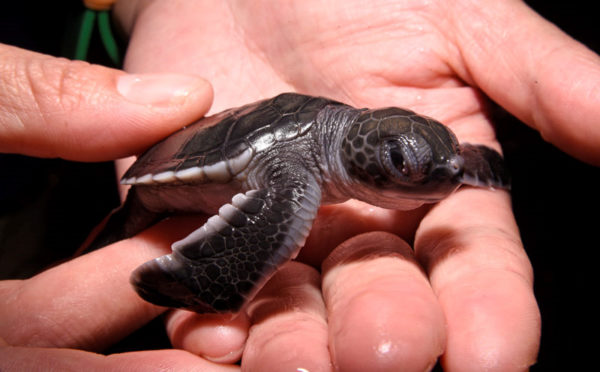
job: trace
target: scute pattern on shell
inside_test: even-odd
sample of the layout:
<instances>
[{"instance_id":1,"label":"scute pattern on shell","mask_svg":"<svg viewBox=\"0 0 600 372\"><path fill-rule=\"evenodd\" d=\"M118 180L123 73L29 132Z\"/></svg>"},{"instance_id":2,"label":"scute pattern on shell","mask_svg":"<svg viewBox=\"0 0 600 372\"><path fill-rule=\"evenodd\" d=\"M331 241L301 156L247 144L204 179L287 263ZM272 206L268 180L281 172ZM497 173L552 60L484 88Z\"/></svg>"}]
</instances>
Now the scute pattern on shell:
<instances>
[{"instance_id":1,"label":"scute pattern on shell","mask_svg":"<svg viewBox=\"0 0 600 372\"><path fill-rule=\"evenodd\" d=\"M123 178L123 184L141 184L183 182L227 182L234 176L242 171L254 154L266 151L277 142L289 141L306 134L313 124L320 109L328 105L343 105L338 102L322 98L290 94L283 94L271 99L265 100L236 109L232 109L201 120L182 129L168 137L144 153L126 173Z\"/></svg>"}]
</instances>

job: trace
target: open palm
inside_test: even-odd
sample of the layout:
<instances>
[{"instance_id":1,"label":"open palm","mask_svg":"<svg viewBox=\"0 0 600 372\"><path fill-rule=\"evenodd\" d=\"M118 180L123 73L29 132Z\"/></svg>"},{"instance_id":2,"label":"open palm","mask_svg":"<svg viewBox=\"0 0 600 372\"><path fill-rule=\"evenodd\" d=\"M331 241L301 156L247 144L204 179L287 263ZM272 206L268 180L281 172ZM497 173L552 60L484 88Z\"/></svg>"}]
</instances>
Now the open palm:
<instances>
[{"instance_id":1,"label":"open palm","mask_svg":"<svg viewBox=\"0 0 600 372\"><path fill-rule=\"evenodd\" d=\"M570 113L562 106L566 96L581 95L593 86L579 86L580 91L558 89L557 73L576 56L591 59L597 58L517 2L450 2L410 1L372 3L360 1L312 2L259 2L221 2L197 4L156 2L142 10L135 22L125 68L137 72L171 71L196 73L212 82L216 94L212 112L290 91L326 96L361 107L403 106L434 117L453 128L460 140L497 146L493 129L485 113L486 94L569 152L597 163L598 153L592 141L579 139L574 128L566 129ZM532 290L532 271L520 242L507 194L466 188L431 209L404 213L380 210L355 202L323 208L299 260L322 269L320 276L309 267L294 264L277 275L249 309L252 326L242 365L249 369L259 365L264 369L284 364L325 371L331 361L342 370L397 369L400 365L420 370L432 365L440 354L448 370L479 370L485 366L511 370L524 368L534 362L539 338L539 316ZM380 232L358 236L338 245L359 232L388 231L414 242L414 252L395 236ZM300 350L293 359L281 351ZM598 137L598 129L584 127L588 131Z\"/></svg>"}]
</instances>

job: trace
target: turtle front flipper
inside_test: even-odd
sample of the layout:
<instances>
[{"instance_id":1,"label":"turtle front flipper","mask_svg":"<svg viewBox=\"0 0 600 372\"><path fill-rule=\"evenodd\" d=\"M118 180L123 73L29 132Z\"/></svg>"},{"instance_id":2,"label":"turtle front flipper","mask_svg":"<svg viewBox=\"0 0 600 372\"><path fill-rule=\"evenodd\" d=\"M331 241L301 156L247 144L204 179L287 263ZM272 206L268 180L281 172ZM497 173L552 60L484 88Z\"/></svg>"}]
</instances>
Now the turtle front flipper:
<instances>
[{"instance_id":1,"label":"turtle front flipper","mask_svg":"<svg viewBox=\"0 0 600 372\"><path fill-rule=\"evenodd\" d=\"M460 144L460 154L464 162L463 167L464 171L460 180L461 183L468 185L480 187L489 187L503 189L510 189L510 178L502 157L498 152L486 146L480 145Z\"/></svg>"},{"instance_id":2,"label":"turtle front flipper","mask_svg":"<svg viewBox=\"0 0 600 372\"><path fill-rule=\"evenodd\" d=\"M201 227L182 240L173 244L173 253L148 262L136 269L131 276L132 283L141 297L152 303L163 306L183 308L201 313L208 312L237 312L246 304L281 265L295 256L307 237L320 204L321 190L314 177L307 171L296 169L279 173L278 179L268 181L268 187L235 195L230 203L220 208L218 215L213 216Z\"/></svg>"}]
</instances>

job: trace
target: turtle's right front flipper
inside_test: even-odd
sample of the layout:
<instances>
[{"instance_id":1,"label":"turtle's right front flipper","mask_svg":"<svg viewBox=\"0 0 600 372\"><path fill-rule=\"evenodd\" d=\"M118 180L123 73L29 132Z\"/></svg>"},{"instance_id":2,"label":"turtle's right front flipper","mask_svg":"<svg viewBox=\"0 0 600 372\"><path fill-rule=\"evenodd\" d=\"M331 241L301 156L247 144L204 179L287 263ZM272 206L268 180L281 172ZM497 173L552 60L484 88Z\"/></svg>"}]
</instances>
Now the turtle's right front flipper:
<instances>
[{"instance_id":1,"label":"turtle's right front flipper","mask_svg":"<svg viewBox=\"0 0 600 372\"><path fill-rule=\"evenodd\" d=\"M463 167L464 171L460 180L464 184L479 187L490 187L504 189L510 189L510 178L503 159L501 155L496 151L486 146L480 145L460 144L460 154L464 161Z\"/></svg>"},{"instance_id":2,"label":"turtle's right front flipper","mask_svg":"<svg viewBox=\"0 0 600 372\"><path fill-rule=\"evenodd\" d=\"M320 203L321 191L313 176L306 171L295 169L275 181L271 180L269 187L235 195L232 202L224 206L200 228L173 245L173 253L148 262L134 271L130 280L141 297L157 305L184 308L198 312L237 312L243 307L282 264L295 256L307 237Z\"/></svg>"}]
</instances>

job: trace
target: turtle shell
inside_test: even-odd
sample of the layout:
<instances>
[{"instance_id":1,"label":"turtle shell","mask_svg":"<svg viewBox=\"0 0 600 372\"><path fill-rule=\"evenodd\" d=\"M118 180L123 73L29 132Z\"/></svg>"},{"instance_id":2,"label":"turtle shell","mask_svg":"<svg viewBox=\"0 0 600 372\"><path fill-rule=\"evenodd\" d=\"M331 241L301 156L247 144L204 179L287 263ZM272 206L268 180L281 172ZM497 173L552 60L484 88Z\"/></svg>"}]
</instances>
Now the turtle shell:
<instances>
[{"instance_id":1,"label":"turtle shell","mask_svg":"<svg viewBox=\"0 0 600 372\"><path fill-rule=\"evenodd\" d=\"M314 123L320 110L327 105L343 105L338 102L323 98L290 93L285 93L273 98L225 111L202 119L172 134L143 153L124 175L122 180L122 184L162 184L220 182L227 182L233 177L246 169L253 157L260 152L267 151L276 143L294 139L307 133Z\"/></svg>"}]
</instances>

